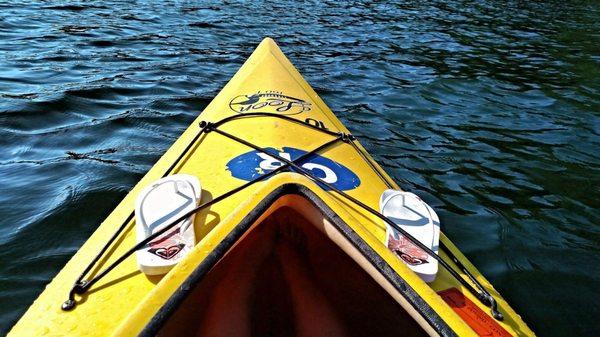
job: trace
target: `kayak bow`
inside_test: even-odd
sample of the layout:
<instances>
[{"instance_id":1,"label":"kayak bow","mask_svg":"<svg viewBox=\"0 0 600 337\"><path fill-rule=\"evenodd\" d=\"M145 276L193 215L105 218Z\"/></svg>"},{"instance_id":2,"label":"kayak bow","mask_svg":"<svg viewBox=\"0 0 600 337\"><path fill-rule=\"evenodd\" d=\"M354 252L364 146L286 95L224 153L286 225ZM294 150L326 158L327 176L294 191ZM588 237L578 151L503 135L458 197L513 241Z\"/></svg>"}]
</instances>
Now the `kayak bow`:
<instances>
[{"instance_id":1,"label":"kayak bow","mask_svg":"<svg viewBox=\"0 0 600 337\"><path fill-rule=\"evenodd\" d=\"M268 334L331 335L530 336L534 334L495 289L442 233L439 255L379 212L379 199L384 191L399 188L335 116L283 54L273 40L266 38L236 74L193 123L128 194L52 281L8 334L13 336L66 335L221 335ZM198 207L189 207L168 225L151 233L144 241L136 241L134 212L137 197L155 181L175 173L198 177L203 187ZM196 244L166 275L146 275L139 270L134 253L193 214ZM427 283L393 252L386 247L386 226L391 226L442 266ZM165 249L162 258L171 258L178 250ZM428 263L423 258L414 261Z\"/></svg>"}]
</instances>

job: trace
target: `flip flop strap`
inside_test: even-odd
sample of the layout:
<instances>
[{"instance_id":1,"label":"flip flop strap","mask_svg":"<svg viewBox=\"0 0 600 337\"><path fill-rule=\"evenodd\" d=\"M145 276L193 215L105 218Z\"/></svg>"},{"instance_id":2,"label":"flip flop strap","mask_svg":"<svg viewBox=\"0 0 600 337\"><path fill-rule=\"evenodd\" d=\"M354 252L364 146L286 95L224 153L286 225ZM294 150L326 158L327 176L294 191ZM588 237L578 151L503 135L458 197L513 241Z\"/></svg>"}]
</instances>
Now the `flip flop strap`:
<instances>
[{"instance_id":1,"label":"flip flop strap","mask_svg":"<svg viewBox=\"0 0 600 337\"><path fill-rule=\"evenodd\" d=\"M191 198L185 194L181 193L177 187L177 181L169 181L161 183L162 184L169 183L173 183L175 188L176 193L186 199L186 202L172 211L165 215L148 225L146 221L142 211L140 216L147 236L151 235L153 230L162 224L166 222L174 216L186 208L189 204L193 202L193 198ZM143 205L146 197L145 196L142 202L142 207ZM191 185L188 181L187 184ZM191 186L193 192L193 186ZM149 192L146 196L150 194ZM140 208L143 209L143 207Z\"/></svg>"},{"instance_id":2,"label":"flip flop strap","mask_svg":"<svg viewBox=\"0 0 600 337\"><path fill-rule=\"evenodd\" d=\"M429 223L429 217L418 212L406 205L404 201L407 195L403 194L398 194L400 195L391 196L384 206L381 213L383 213L385 208L393 198L400 196L403 200L403 207L409 210L420 217L420 218L416 220L402 219L396 218L392 216L387 216L391 219L395 220L394 222L409 226L420 226L425 225ZM423 203L422 201L419 202Z\"/></svg>"}]
</instances>

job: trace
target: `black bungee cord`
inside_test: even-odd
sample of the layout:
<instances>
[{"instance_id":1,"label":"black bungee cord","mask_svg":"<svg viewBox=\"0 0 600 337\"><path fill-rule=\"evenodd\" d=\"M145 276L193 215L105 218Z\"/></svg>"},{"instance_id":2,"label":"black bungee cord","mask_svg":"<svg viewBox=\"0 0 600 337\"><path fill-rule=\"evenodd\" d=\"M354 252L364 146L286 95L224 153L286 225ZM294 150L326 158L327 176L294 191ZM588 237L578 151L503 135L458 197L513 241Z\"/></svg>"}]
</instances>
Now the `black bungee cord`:
<instances>
[{"instance_id":1,"label":"black bungee cord","mask_svg":"<svg viewBox=\"0 0 600 337\"><path fill-rule=\"evenodd\" d=\"M346 193L320 178L316 176L310 171L279 155L270 153L263 149L253 144L238 137L221 130L214 128L211 130L226 137L270 156L286 164L288 164L300 173L320 185L324 186L356 204L381 219L410 240L414 244L438 261L446 270L481 301L486 305L491 307L491 313L495 319L502 320L503 316L497 309L497 303L493 297L475 278L472 274L464 269L468 277L477 287L479 291L476 290L463 278L445 261L438 255L395 223L381 213ZM451 256L454 262L458 261L457 257Z\"/></svg>"},{"instance_id":2,"label":"black bungee cord","mask_svg":"<svg viewBox=\"0 0 600 337\"><path fill-rule=\"evenodd\" d=\"M362 155L354 142L354 136L340 132L334 132L284 115L257 112L230 116L213 123L204 121L200 123L200 130L162 177L168 176L196 142L202 134L207 134L212 131L281 161L283 165L215 198L196 207L169 224L132 247L114 262L89 281L83 279L133 218L134 212L130 214L97 255L84 270L70 291L68 300L63 303L61 309L67 311L76 307L75 294L83 294L98 281L128 257L188 217L252 185L287 169L292 168L299 173L312 180L318 185L326 187L371 213L381 219L435 259L457 280L485 305L491 307L492 316L498 320L503 320L503 315L498 311L496 300L441 241L440 246L451 259L478 289L476 290L445 261L438 255L395 223L374 209L316 176L311 172L297 164L331 145L340 141L351 144L355 150ZM271 117L290 121L336 137L311 151L304 154L294 160L289 160L231 134L221 130L217 127L234 120L253 117ZM382 174L379 170L375 170L381 178ZM389 186L386 178L385 183Z\"/></svg>"},{"instance_id":3,"label":"black bungee cord","mask_svg":"<svg viewBox=\"0 0 600 337\"><path fill-rule=\"evenodd\" d=\"M111 264L100 272L90 280L83 280L84 275L70 290L68 299L61 305L62 310L67 311L72 310L76 305L75 294L83 295L88 290L97 282L136 251L145 247L147 244L190 216L246 188L270 177L290 167L290 164L285 164L272 171L262 175L242 185L196 207L159 230L138 243L127 251ZM323 144L312 151L308 152L297 158L294 162L300 162L304 160L335 143L344 140L341 136L333 139ZM85 270L90 270L95 262L100 258L101 254L105 252L110 243L109 243L102 248L100 253ZM115 237L127 226L121 226L113 236ZM128 220L125 224L129 223Z\"/></svg>"}]
</instances>

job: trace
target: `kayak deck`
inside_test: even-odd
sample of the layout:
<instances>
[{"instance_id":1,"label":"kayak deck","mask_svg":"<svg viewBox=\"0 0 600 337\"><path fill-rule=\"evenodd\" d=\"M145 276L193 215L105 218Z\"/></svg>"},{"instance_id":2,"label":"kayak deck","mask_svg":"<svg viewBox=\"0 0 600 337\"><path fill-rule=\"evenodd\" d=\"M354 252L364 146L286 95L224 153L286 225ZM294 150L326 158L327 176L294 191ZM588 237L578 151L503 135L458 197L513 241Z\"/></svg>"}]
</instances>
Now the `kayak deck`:
<instances>
[{"instance_id":1,"label":"kayak deck","mask_svg":"<svg viewBox=\"0 0 600 337\"><path fill-rule=\"evenodd\" d=\"M304 176L293 172L280 173L227 198L196 214L194 222L198 243L186 258L164 276L148 276L140 272L133 257L126 259L97 283L86 294L76 296L77 306L71 311L63 311L60 307L77 277L121 225L125 228L87 277L93 276L135 245L134 223L130 216L135 204L135 199L142 189L168 172L196 175L204 186L200 203L214 199L278 165L270 158L259 157L256 151L216 133L199 135L201 121L216 122L228 117L255 112L266 112L279 114L332 131L349 133L287 59L272 40L265 39L238 72L195 121L130 192L54 279L10 332L14 335L72 334L91 335L137 335L145 331L158 331L165 321L158 320L174 301L180 301L200 279L193 279L199 274L205 275L219 261L213 261L220 248L222 256L230 249L222 246L239 240L230 238L233 232L243 236L243 224L250 226L291 188L294 193L324 205L321 214L326 214L329 222L339 218L339 226L345 226L362 244L354 261L373 278L382 277L388 282L377 283L408 313L414 311L420 314L411 317L428 334L472 336L477 335L458 307L447 305L448 297L443 298L436 293L455 288L477 314L473 319L492 320L485 328L513 335L534 335L527 326L485 279L442 233L440 240L498 301L504 320L495 322L489 315L489 308L482 304L445 270L440 269L434 283L426 284L391 252L385 246L385 224L373 215L322 188ZM377 208L379 197L385 189L398 187L370 157L358 142L339 143L318 153L312 161L311 170L345 190L348 194L373 208ZM330 140L333 136L283 120L272 118L242 118L222 126L223 130L263 147L269 147L292 158L317 147ZM458 271L457 267L442 251L439 255Z\"/></svg>"}]
</instances>

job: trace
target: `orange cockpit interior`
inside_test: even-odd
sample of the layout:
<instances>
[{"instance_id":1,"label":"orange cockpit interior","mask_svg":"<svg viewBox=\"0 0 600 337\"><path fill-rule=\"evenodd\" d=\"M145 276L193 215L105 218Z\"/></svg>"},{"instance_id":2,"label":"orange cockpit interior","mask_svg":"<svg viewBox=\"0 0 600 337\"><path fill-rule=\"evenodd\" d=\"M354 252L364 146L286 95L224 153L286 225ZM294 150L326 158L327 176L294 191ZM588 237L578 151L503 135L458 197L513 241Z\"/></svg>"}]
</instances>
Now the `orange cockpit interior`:
<instances>
[{"instance_id":1,"label":"orange cockpit interior","mask_svg":"<svg viewBox=\"0 0 600 337\"><path fill-rule=\"evenodd\" d=\"M427 335L411 316L374 278L340 247L341 235L308 200L298 195L286 195L279 198L248 230L191 290L159 331L158 335L167 336L419 336ZM337 245L331 237L338 237Z\"/></svg>"}]
</instances>

